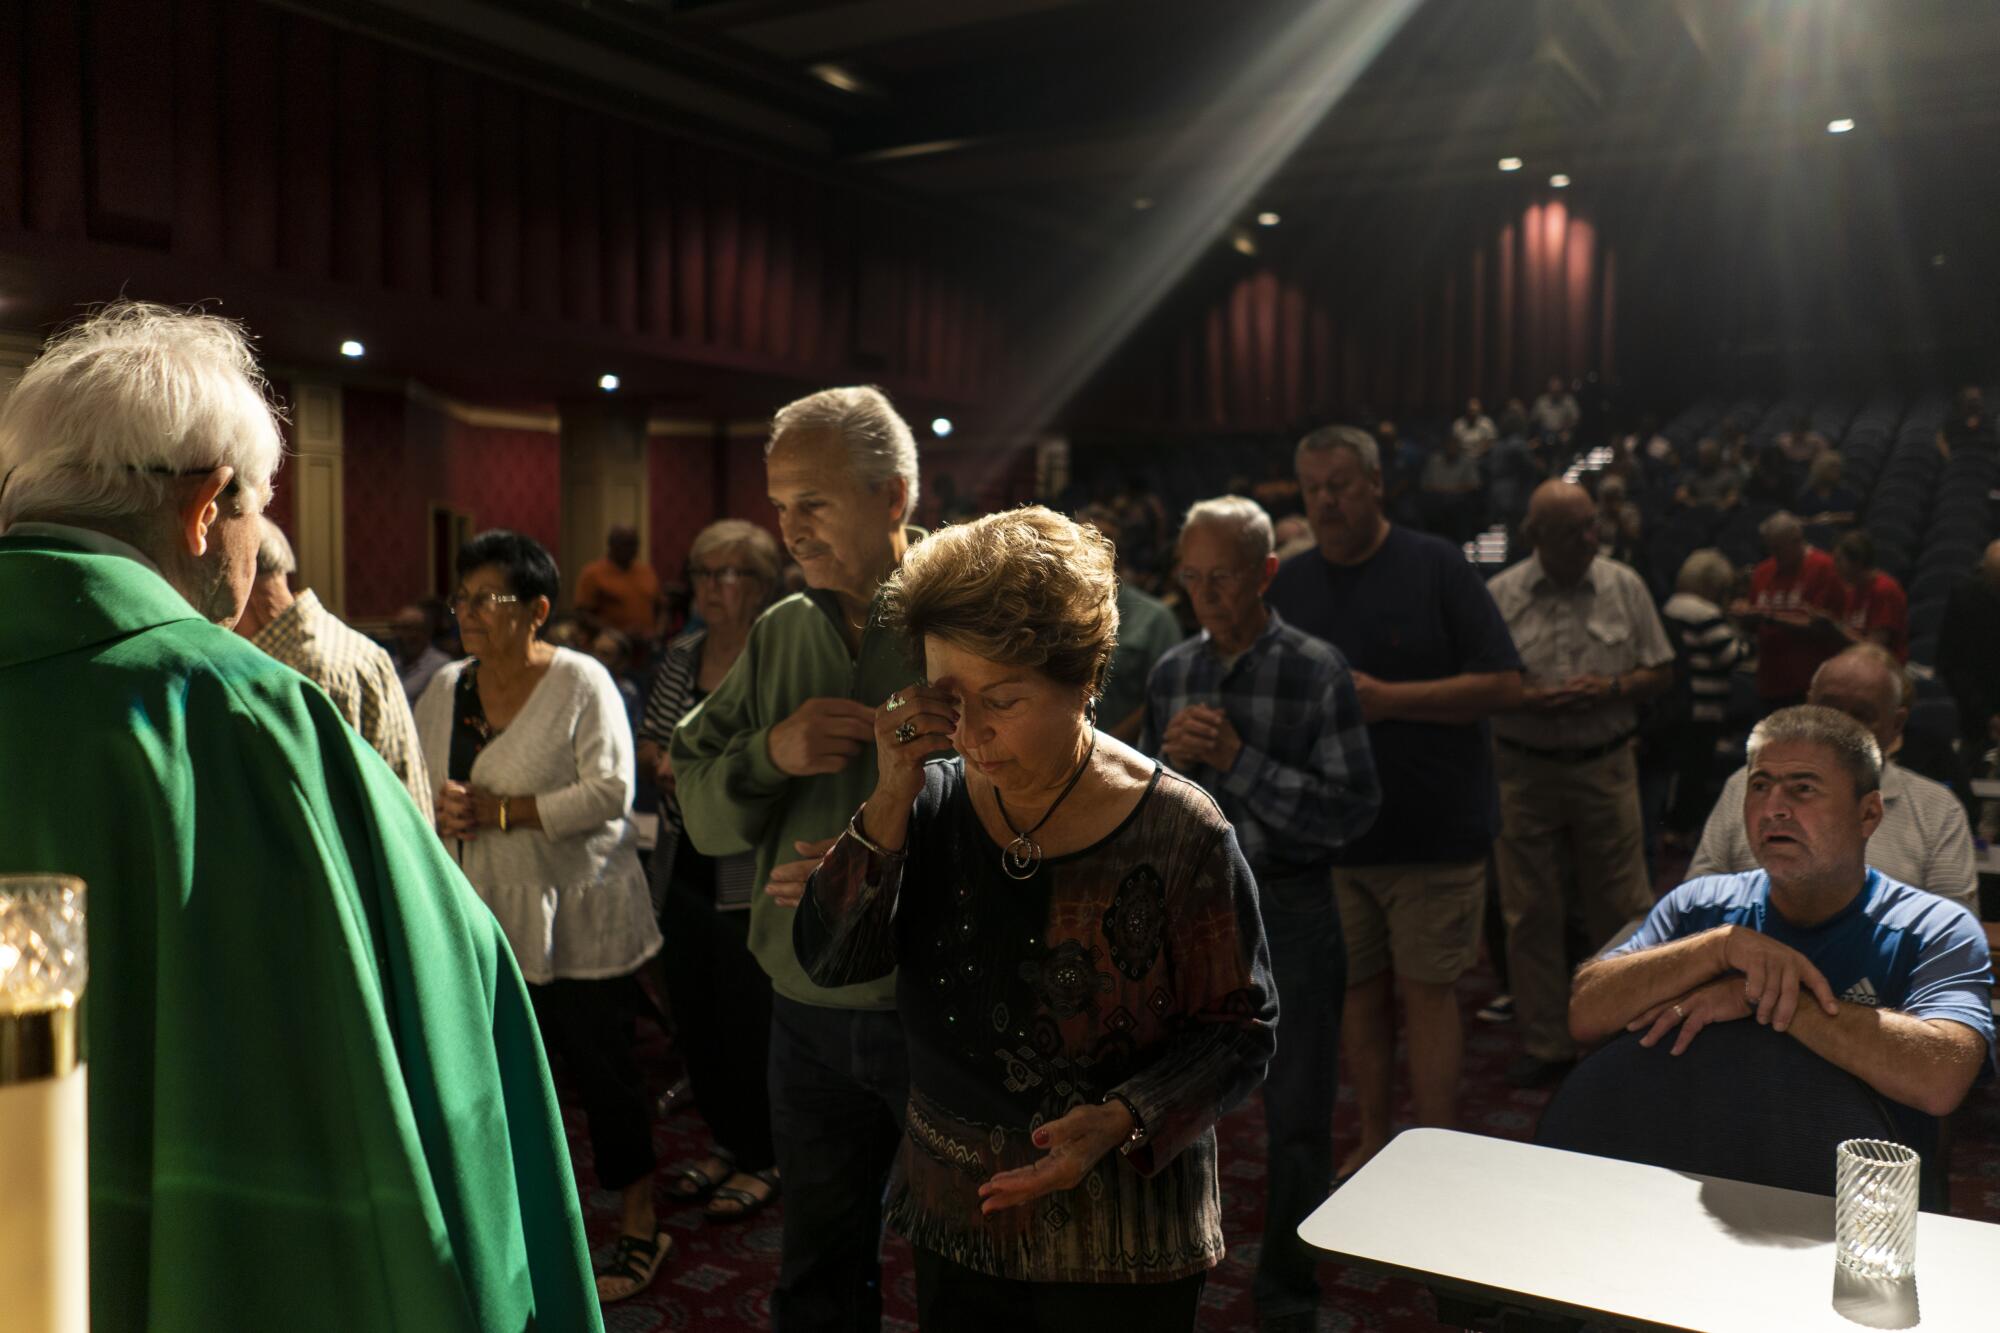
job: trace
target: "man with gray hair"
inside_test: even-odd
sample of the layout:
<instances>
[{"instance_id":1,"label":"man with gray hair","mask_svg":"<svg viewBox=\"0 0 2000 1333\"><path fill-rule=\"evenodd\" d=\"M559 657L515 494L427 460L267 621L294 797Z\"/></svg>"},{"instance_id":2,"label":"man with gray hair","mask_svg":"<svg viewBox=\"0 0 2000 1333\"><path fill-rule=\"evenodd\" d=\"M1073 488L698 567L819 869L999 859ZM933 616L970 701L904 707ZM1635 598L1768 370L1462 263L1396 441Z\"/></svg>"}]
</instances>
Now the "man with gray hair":
<instances>
[{"instance_id":1,"label":"man with gray hair","mask_svg":"<svg viewBox=\"0 0 2000 1333\"><path fill-rule=\"evenodd\" d=\"M1361 1138L1338 1171L1346 1177L1386 1146L1393 1131L1396 999L1400 996L1407 1030L1412 1101L1420 1125L1453 1127L1462 1055L1462 1029L1455 984L1477 959L1486 891L1486 864L1498 824L1488 717L1518 704L1521 661L1493 600L1461 549L1442 539L1389 522L1383 511L1382 465L1374 439L1355 428L1331 425L1303 438L1294 462L1317 545L1281 565L1267 599L1289 624L1335 647L1350 665L1383 795L1374 825L1333 853L1336 897L1349 964L1342 1036L1358 1104Z\"/></svg>"},{"instance_id":2,"label":"man with gray hair","mask_svg":"<svg viewBox=\"0 0 2000 1333\"><path fill-rule=\"evenodd\" d=\"M1899 1106L1933 1118L1949 1115L1994 1059L1993 970L1983 933L1965 910L1868 867L1866 845L1882 821L1881 753L1874 734L1844 713L1811 705L1782 709L1758 725L1751 735L1742 822L1753 831L1758 870L1690 879L1660 901L1634 936L1577 971L1568 1018L1576 1041L1596 1042L1630 1029L1650 1046L1679 1028L1673 1050L1678 1055L1708 1024L1751 1018L1793 1037Z\"/></svg>"},{"instance_id":3,"label":"man with gray hair","mask_svg":"<svg viewBox=\"0 0 2000 1333\"><path fill-rule=\"evenodd\" d=\"M1750 596L1735 603L1730 611L1757 631L1757 689L1766 712L1803 702L1815 669L1843 646L1840 636L1821 622L1844 615L1848 596L1831 555L1807 544L1802 523L1788 511L1777 511L1763 520L1758 531L1770 555L1753 569Z\"/></svg>"},{"instance_id":4,"label":"man with gray hair","mask_svg":"<svg viewBox=\"0 0 2000 1333\"><path fill-rule=\"evenodd\" d=\"M410 793L428 823L433 819L433 797L416 735L412 713L393 662L387 651L328 612L311 589L294 595L289 583L298 566L290 542L275 522L260 516L261 535L256 558L256 575L235 631L266 653L318 684L361 737L386 761Z\"/></svg>"},{"instance_id":5,"label":"man with gray hair","mask_svg":"<svg viewBox=\"0 0 2000 1333\"><path fill-rule=\"evenodd\" d=\"M91 973L88 1002L91 1312L97 1327L170 1331L296 1326L303 1310L324 1327L464 1330L597 1329L599 1316L566 1142L527 995L506 939L391 772L316 687L232 634L254 578L261 512L282 454L276 419L244 333L228 320L121 302L60 333L21 377L0 415L0 868L79 875L88 885Z\"/></svg>"},{"instance_id":6,"label":"man with gray hair","mask_svg":"<svg viewBox=\"0 0 2000 1333\"><path fill-rule=\"evenodd\" d=\"M881 627L873 610L881 586L920 532L905 525L919 495L915 437L879 389L858 387L825 390L791 403L775 414L766 448L767 483L786 547L808 581L807 591L784 598L759 617L729 675L678 724L670 750L686 835L707 855L756 854L748 945L774 986L769 1079L776 1156L785 1192L783 1254L770 1307L778 1330L874 1328L879 1325L883 1188L901 1137L908 1098L907 1057L895 1005L895 977L833 989L816 986L792 949L792 919L808 877L875 784L874 708L914 677L902 640Z\"/></svg>"},{"instance_id":7,"label":"man with gray hair","mask_svg":"<svg viewBox=\"0 0 2000 1333\"><path fill-rule=\"evenodd\" d=\"M1235 496L1198 502L1188 510L1180 536L1178 577L1201 625L1201 634L1165 651L1148 678L1142 752L1158 755L1208 791L1229 818L1256 879L1286 1031L1266 1074L1267 1182L1264 1239L1253 1289L1265 1333L1312 1328L1319 1300L1316 1250L1297 1239L1297 1227L1321 1201L1333 1169L1331 1133L1346 960L1332 883L1332 855L1373 823L1380 796L1365 726L1347 665L1335 647L1292 627L1265 605L1264 594L1278 568L1271 521L1255 501Z\"/></svg>"},{"instance_id":8,"label":"man with gray hair","mask_svg":"<svg viewBox=\"0 0 2000 1333\"><path fill-rule=\"evenodd\" d=\"M1893 759L1902 745L1912 691L1905 669L1879 644L1854 645L1823 664L1814 675L1807 702L1844 713L1871 731L1884 757L1880 785L1884 814L1869 844L1869 864L1898 881L1951 900L1978 916L1977 873L1971 832L1964 807L1947 786L1907 769ZM1749 775L1747 766L1730 777L1708 818L1688 872L1690 877L1750 870L1758 862L1743 817L1743 798Z\"/></svg>"}]
</instances>

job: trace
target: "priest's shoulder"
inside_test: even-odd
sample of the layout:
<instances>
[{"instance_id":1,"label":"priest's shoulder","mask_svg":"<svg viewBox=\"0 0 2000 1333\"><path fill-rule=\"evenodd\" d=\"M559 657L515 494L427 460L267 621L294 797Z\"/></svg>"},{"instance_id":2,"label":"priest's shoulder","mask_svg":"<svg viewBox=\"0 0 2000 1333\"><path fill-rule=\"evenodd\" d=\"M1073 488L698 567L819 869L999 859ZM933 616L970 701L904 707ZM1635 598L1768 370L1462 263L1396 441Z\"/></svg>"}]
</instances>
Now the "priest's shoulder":
<instances>
[{"instance_id":1,"label":"priest's shoulder","mask_svg":"<svg viewBox=\"0 0 2000 1333\"><path fill-rule=\"evenodd\" d=\"M307 727L309 718L343 722L340 713L318 686L233 632L201 620L185 620L155 627L127 642L137 656L134 667L184 685L181 691L189 715L213 714L215 722L222 725L230 714L239 715L239 725L253 721L268 729L283 726L296 729Z\"/></svg>"}]
</instances>

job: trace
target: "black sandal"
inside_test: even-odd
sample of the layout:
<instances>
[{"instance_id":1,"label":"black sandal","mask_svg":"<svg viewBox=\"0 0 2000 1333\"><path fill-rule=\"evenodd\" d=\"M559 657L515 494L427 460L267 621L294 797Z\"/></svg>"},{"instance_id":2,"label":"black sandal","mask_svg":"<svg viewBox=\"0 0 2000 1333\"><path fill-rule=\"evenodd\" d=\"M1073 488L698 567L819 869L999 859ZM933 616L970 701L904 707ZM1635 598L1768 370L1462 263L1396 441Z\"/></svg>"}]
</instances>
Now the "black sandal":
<instances>
[{"instance_id":1,"label":"black sandal","mask_svg":"<svg viewBox=\"0 0 2000 1333\"><path fill-rule=\"evenodd\" d=\"M704 1215L709 1221L736 1222L752 1216L770 1205L779 1196L780 1180L778 1170L774 1167L757 1171L741 1173L767 1185L770 1191L760 1197L746 1189L725 1185L713 1191ZM715 1204L724 1201L738 1205L734 1210L718 1211Z\"/></svg>"},{"instance_id":2,"label":"black sandal","mask_svg":"<svg viewBox=\"0 0 2000 1333\"><path fill-rule=\"evenodd\" d=\"M719 1175L712 1175L702 1170L698 1165L688 1164L671 1168L667 1174L667 1194L677 1202L698 1203L706 1201L735 1173L733 1162L728 1155L718 1151L709 1156L723 1163L724 1169Z\"/></svg>"},{"instance_id":3,"label":"black sandal","mask_svg":"<svg viewBox=\"0 0 2000 1333\"><path fill-rule=\"evenodd\" d=\"M620 1236L610 1263L595 1274L597 1294L601 1303L611 1303L630 1298L648 1287L673 1249L673 1241L664 1230L656 1230L651 1241L627 1234ZM627 1290L607 1292L606 1283L631 1283Z\"/></svg>"}]
</instances>

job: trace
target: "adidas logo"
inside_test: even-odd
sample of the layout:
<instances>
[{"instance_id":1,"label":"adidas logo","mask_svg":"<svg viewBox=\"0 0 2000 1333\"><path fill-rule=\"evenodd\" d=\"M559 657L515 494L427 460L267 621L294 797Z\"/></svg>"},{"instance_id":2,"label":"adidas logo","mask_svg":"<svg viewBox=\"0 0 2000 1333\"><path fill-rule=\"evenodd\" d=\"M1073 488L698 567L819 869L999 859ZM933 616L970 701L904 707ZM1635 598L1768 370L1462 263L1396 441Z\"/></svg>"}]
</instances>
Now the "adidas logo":
<instances>
[{"instance_id":1,"label":"adidas logo","mask_svg":"<svg viewBox=\"0 0 2000 1333\"><path fill-rule=\"evenodd\" d=\"M1870 979L1865 977L1839 997L1843 1002L1874 1007L1879 1007L1881 1003L1877 992Z\"/></svg>"}]
</instances>

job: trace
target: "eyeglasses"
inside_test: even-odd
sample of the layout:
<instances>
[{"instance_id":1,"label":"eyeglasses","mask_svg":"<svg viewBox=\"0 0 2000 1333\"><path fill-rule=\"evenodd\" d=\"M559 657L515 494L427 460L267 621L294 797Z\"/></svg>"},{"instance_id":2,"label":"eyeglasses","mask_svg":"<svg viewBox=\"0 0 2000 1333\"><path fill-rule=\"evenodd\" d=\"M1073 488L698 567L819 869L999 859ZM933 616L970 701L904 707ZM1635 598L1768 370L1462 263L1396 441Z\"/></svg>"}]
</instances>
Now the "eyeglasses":
<instances>
[{"instance_id":1,"label":"eyeglasses","mask_svg":"<svg viewBox=\"0 0 2000 1333\"><path fill-rule=\"evenodd\" d=\"M1176 572L1176 579L1179 584L1190 591L1198 590L1204 583L1218 591L1225 592L1233 591L1245 584L1247 577L1242 571L1229 570L1199 571L1184 568Z\"/></svg>"},{"instance_id":2,"label":"eyeglasses","mask_svg":"<svg viewBox=\"0 0 2000 1333\"><path fill-rule=\"evenodd\" d=\"M453 615L462 619L468 608L475 617L484 618L494 606L518 603L521 599L515 595L482 591L475 594L458 593L451 598L448 604Z\"/></svg>"},{"instance_id":3,"label":"eyeglasses","mask_svg":"<svg viewBox=\"0 0 2000 1333\"><path fill-rule=\"evenodd\" d=\"M747 581L756 580L759 576L756 570L739 567L725 567L712 569L698 566L689 568L688 575L691 584L712 581L723 588Z\"/></svg>"}]
</instances>

